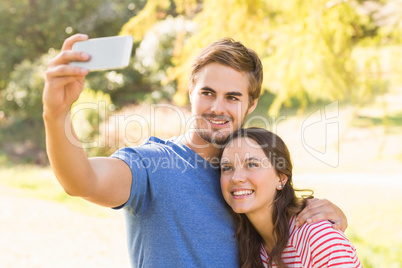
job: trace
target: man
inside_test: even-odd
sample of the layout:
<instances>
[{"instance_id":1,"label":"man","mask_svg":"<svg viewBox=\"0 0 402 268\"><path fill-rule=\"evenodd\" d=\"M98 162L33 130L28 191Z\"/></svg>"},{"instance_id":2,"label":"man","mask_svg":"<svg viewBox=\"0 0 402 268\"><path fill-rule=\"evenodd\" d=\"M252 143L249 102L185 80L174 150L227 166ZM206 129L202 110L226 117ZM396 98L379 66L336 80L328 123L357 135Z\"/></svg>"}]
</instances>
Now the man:
<instances>
[{"instance_id":1,"label":"man","mask_svg":"<svg viewBox=\"0 0 402 268\"><path fill-rule=\"evenodd\" d=\"M72 46L75 42L88 39L87 35L75 35L65 40L61 51L49 64L43 96L43 117L45 122L47 150L51 165L58 180L68 194L81 197L99 205L117 208L124 208L128 227L128 244L132 267L238 267L237 249L231 216L222 199L219 180L220 171L216 166L221 146L232 131L240 128L247 114L255 109L260 94L262 79L262 65L256 54L239 43L228 39L219 40L204 49L194 63L190 77L190 100L192 104L193 129L178 139L164 140L152 137L140 147L124 148L118 151L110 157L100 157L88 159L79 142L72 142L66 137L66 133L75 133L69 115L70 106L79 96L82 90L87 70L67 65L71 61L86 61L90 57L84 53L71 51ZM315 200L299 215L300 223L325 219L332 220L338 228L346 229L346 219L341 210L326 200Z\"/></svg>"}]
</instances>

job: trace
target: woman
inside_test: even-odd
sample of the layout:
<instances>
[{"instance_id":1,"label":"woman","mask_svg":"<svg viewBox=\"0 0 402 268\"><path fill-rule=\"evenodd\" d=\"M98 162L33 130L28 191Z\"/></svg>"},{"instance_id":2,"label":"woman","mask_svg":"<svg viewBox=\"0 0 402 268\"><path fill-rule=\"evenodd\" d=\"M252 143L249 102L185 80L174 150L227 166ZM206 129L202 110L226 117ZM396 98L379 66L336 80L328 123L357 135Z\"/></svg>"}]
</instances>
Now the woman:
<instances>
[{"instance_id":1,"label":"woman","mask_svg":"<svg viewBox=\"0 0 402 268\"><path fill-rule=\"evenodd\" d=\"M258 128L240 129L231 136L223 151L221 161L221 182L222 192L225 200L235 213L237 228L236 236L239 246L240 267L358 267L362 267L357 257L355 248L342 232L334 229L329 221L323 221L311 224L304 224L299 228L295 228L295 218L305 205L305 199L296 197L292 182L292 165L288 149L280 137L266 130Z\"/></svg>"}]
</instances>

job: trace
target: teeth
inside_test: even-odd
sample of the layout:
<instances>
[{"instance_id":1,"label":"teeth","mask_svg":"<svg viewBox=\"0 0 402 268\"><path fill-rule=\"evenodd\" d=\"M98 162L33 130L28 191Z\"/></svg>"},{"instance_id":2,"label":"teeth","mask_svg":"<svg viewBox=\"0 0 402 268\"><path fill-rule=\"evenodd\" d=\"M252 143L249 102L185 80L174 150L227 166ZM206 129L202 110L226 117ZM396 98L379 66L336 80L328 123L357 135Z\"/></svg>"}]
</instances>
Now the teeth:
<instances>
[{"instance_id":1,"label":"teeth","mask_svg":"<svg viewBox=\"0 0 402 268\"><path fill-rule=\"evenodd\" d=\"M221 121L209 120L211 123L216 124L224 124L228 121Z\"/></svg>"},{"instance_id":2,"label":"teeth","mask_svg":"<svg viewBox=\"0 0 402 268\"><path fill-rule=\"evenodd\" d=\"M249 195L253 193L253 190L243 190L241 191L237 191L233 192L233 195L236 196L245 195Z\"/></svg>"}]
</instances>

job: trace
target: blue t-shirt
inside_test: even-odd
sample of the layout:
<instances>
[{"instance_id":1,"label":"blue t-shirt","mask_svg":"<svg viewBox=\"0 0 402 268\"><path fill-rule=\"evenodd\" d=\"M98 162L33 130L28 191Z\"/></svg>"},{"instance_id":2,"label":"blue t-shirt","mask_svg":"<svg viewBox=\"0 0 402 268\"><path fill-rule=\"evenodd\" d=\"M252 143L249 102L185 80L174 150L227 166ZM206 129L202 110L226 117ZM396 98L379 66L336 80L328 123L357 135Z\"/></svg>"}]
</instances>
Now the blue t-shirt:
<instances>
[{"instance_id":1,"label":"blue t-shirt","mask_svg":"<svg viewBox=\"0 0 402 268\"><path fill-rule=\"evenodd\" d=\"M122 206L125 212L128 237L128 245L132 266L138 267L237 267L238 263L236 239L234 237L234 223L229 211L221 194L219 176L219 170L188 147L179 142L171 140L164 141L151 136L142 146L121 149L111 155L126 162L132 172L132 182L130 198L127 203Z\"/></svg>"}]
</instances>

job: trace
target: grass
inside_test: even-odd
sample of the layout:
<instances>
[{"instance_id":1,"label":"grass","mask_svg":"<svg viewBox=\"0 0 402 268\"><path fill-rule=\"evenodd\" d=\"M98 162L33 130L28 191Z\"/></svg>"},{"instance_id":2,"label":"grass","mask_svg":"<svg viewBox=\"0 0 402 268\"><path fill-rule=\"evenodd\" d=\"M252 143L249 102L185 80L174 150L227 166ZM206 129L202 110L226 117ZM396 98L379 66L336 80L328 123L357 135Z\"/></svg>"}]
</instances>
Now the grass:
<instances>
[{"instance_id":1,"label":"grass","mask_svg":"<svg viewBox=\"0 0 402 268\"><path fill-rule=\"evenodd\" d=\"M378 175L373 174L337 173L330 174L326 173L316 174L299 173L294 176L295 185L300 188L312 188L315 192L315 196L319 198L325 197L342 208L348 218L349 225L346 234L357 249L358 255L364 267L389 267L393 268L402 267L402 232L400 227L402 222L402 195L402 185L397 174ZM67 206L72 209L87 215L99 217L108 217L113 212L109 209L100 207L80 199L68 196L58 183L49 167L25 166L0 167L0 186L8 189L15 190L17 194L25 197L36 198L57 202Z\"/></svg>"},{"instance_id":2,"label":"grass","mask_svg":"<svg viewBox=\"0 0 402 268\"><path fill-rule=\"evenodd\" d=\"M42 167L31 165L21 165L17 166L0 166L0 187L5 187L13 189L13 194L15 194L23 197L36 198L60 203L68 207L73 210L87 215L99 217L106 217L110 216L112 212L111 209L98 206L88 202L80 198L72 197L66 194L59 184L52 171L49 167Z\"/></svg>"},{"instance_id":3,"label":"grass","mask_svg":"<svg viewBox=\"0 0 402 268\"><path fill-rule=\"evenodd\" d=\"M388 174L338 173L327 174L296 174L294 177L295 185L300 188L312 188L315 192L315 197L322 198L326 198L340 207L347 216L349 225L346 234L356 248L360 259L364 267L402 267L402 231L400 227L402 222L402 197L400 193L402 192L402 182L397 174Z\"/></svg>"}]
</instances>

